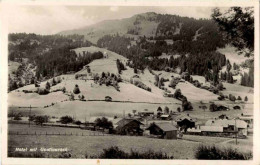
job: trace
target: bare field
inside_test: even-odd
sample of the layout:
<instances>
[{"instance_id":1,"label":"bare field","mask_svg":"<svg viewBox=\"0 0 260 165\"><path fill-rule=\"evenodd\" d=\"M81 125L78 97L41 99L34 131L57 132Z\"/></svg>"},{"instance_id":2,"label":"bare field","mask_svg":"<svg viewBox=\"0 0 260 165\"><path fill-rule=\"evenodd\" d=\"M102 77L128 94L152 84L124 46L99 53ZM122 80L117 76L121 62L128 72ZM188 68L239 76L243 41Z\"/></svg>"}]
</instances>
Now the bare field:
<instances>
[{"instance_id":1,"label":"bare field","mask_svg":"<svg viewBox=\"0 0 260 165\"><path fill-rule=\"evenodd\" d=\"M119 136L115 135L101 136L78 136L72 135L72 136L42 135L9 135L8 144L9 152L14 152L15 147L39 148L68 148L69 152L71 152L73 158L84 158L86 154L91 155L98 155L105 148L112 146L117 146L121 149L127 152L131 152L131 149L143 152L150 149L154 151L161 151L166 153L169 155L173 155L175 159L195 159L194 154L197 147L201 144L211 145L215 145L219 147L228 148L230 147L235 148L242 152L252 151L252 138L246 139L238 139L238 145L235 145L235 139L215 137L202 136L186 135L183 136L183 139L173 140L158 139L145 137L131 136ZM72 132L74 134L88 134L93 131L84 130L73 128L47 127L34 126L28 127L28 125L8 124L9 131L29 131L29 133L39 132L44 133L47 131L48 133L57 132L68 133ZM47 152L47 157L57 157L61 152Z\"/></svg>"},{"instance_id":2,"label":"bare field","mask_svg":"<svg viewBox=\"0 0 260 165\"><path fill-rule=\"evenodd\" d=\"M32 109L32 114L39 115L46 115L60 117L66 115L74 116L77 120L81 120L84 121L86 116L87 119L94 116L103 116L112 117L115 115L119 116L123 116L124 112L126 116L128 113L132 113L132 110L142 111L145 109L156 112L158 107L160 106L163 108L166 106L168 106L170 110L176 110L176 108L182 105L174 104L166 104L168 103L160 104L136 103L125 103L115 102L93 101L88 102L77 101L66 101L68 102L63 102L59 104L55 104L54 106L47 108L36 108ZM30 108L28 108L9 107L9 111L27 113L28 115L29 109Z\"/></svg>"},{"instance_id":3,"label":"bare field","mask_svg":"<svg viewBox=\"0 0 260 165\"><path fill-rule=\"evenodd\" d=\"M72 136L48 136L42 135L38 136L30 135L9 135L8 142L9 152L14 152L15 147L21 147L34 148L36 147L40 149L41 147L48 148L68 148L72 154L72 157L77 158L84 158L85 154L92 155L98 155L105 148L112 146L117 146L121 149L127 152L131 152L131 149L136 150L142 152L150 149L156 151L161 151L174 156L175 159L194 159L194 152L197 147L200 143L183 140L169 140L149 138L145 137L127 136ZM47 152L48 157L56 157L61 153L53 152Z\"/></svg>"}]
</instances>

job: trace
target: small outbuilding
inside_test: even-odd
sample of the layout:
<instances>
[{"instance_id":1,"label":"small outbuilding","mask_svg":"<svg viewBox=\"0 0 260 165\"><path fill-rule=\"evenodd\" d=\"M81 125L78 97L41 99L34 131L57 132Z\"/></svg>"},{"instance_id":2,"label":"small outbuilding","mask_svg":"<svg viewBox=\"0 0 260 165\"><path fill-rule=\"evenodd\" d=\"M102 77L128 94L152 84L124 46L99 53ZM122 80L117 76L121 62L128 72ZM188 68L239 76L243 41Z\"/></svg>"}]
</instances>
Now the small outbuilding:
<instances>
[{"instance_id":1,"label":"small outbuilding","mask_svg":"<svg viewBox=\"0 0 260 165\"><path fill-rule=\"evenodd\" d=\"M171 120L171 115L165 114L160 116L161 120Z\"/></svg>"},{"instance_id":2,"label":"small outbuilding","mask_svg":"<svg viewBox=\"0 0 260 165\"><path fill-rule=\"evenodd\" d=\"M152 135L159 138L168 139L177 139L177 128L173 125L170 123L153 123L145 130L149 130L150 131L150 135Z\"/></svg>"}]
</instances>

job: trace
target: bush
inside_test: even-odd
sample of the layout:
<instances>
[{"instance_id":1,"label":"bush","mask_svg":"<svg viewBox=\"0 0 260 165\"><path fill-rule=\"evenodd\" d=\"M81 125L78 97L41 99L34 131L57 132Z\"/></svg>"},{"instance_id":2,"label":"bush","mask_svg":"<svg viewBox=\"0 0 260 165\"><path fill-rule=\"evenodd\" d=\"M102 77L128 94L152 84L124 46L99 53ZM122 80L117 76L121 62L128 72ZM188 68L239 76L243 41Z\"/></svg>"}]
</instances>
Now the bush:
<instances>
[{"instance_id":1,"label":"bush","mask_svg":"<svg viewBox=\"0 0 260 165\"><path fill-rule=\"evenodd\" d=\"M37 125L41 125L42 127L43 123L47 123L49 121L49 117L47 116L36 116L35 118L34 116L34 121L36 124Z\"/></svg>"},{"instance_id":2,"label":"bush","mask_svg":"<svg viewBox=\"0 0 260 165\"><path fill-rule=\"evenodd\" d=\"M237 99L238 100L242 100L242 99L239 95Z\"/></svg>"},{"instance_id":3,"label":"bush","mask_svg":"<svg viewBox=\"0 0 260 165\"><path fill-rule=\"evenodd\" d=\"M76 84L73 91L74 94L79 94L80 92L80 90L77 84Z\"/></svg>"},{"instance_id":4,"label":"bush","mask_svg":"<svg viewBox=\"0 0 260 165\"><path fill-rule=\"evenodd\" d=\"M194 109L193 108L191 102L187 101L188 100L183 100L182 103L182 107L183 111L186 111Z\"/></svg>"},{"instance_id":5,"label":"bush","mask_svg":"<svg viewBox=\"0 0 260 165\"><path fill-rule=\"evenodd\" d=\"M244 101L248 102L246 101L248 101L248 97L246 96L245 95Z\"/></svg>"},{"instance_id":6,"label":"bush","mask_svg":"<svg viewBox=\"0 0 260 165\"><path fill-rule=\"evenodd\" d=\"M66 152L63 152L57 157L62 158L71 158L71 153L64 151Z\"/></svg>"},{"instance_id":7,"label":"bush","mask_svg":"<svg viewBox=\"0 0 260 165\"><path fill-rule=\"evenodd\" d=\"M22 120L20 116L19 115L15 115L14 118L14 120Z\"/></svg>"},{"instance_id":8,"label":"bush","mask_svg":"<svg viewBox=\"0 0 260 165\"><path fill-rule=\"evenodd\" d=\"M215 146L210 146L200 145L195 153L195 157L198 159L207 160L248 160L253 158L251 151L250 153L241 153L236 150L231 148L225 149L218 148Z\"/></svg>"},{"instance_id":9,"label":"bush","mask_svg":"<svg viewBox=\"0 0 260 165\"><path fill-rule=\"evenodd\" d=\"M232 101L236 101L236 97L231 94L229 94L229 100Z\"/></svg>"},{"instance_id":10,"label":"bush","mask_svg":"<svg viewBox=\"0 0 260 165\"><path fill-rule=\"evenodd\" d=\"M49 94L49 90L45 88L38 88L37 91L38 94L41 95L45 95Z\"/></svg>"},{"instance_id":11,"label":"bush","mask_svg":"<svg viewBox=\"0 0 260 165\"><path fill-rule=\"evenodd\" d=\"M47 80L46 86L45 84L45 89L50 90L50 84Z\"/></svg>"},{"instance_id":12,"label":"bush","mask_svg":"<svg viewBox=\"0 0 260 165\"><path fill-rule=\"evenodd\" d=\"M173 156L169 156L165 153L160 152L156 152L151 150L146 151L141 153L137 151L135 151L131 149L131 151L130 153L126 153L126 152L120 149L116 146L112 146L112 147L105 149L103 149L103 152L96 158L103 159L171 159L175 158ZM88 158L88 155L86 155L86 158ZM90 158L94 158L93 156Z\"/></svg>"},{"instance_id":13,"label":"bush","mask_svg":"<svg viewBox=\"0 0 260 165\"><path fill-rule=\"evenodd\" d=\"M213 104L210 104L209 110L212 112L218 111L218 106L216 104L212 103Z\"/></svg>"},{"instance_id":14,"label":"bush","mask_svg":"<svg viewBox=\"0 0 260 165\"><path fill-rule=\"evenodd\" d=\"M66 92L66 88L64 86L62 89L63 94L64 93Z\"/></svg>"},{"instance_id":15,"label":"bush","mask_svg":"<svg viewBox=\"0 0 260 165\"><path fill-rule=\"evenodd\" d=\"M63 124L66 124L74 122L73 121L72 117L68 116L63 116L60 118L60 122Z\"/></svg>"},{"instance_id":16,"label":"bush","mask_svg":"<svg viewBox=\"0 0 260 165\"><path fill-rule=\"evenodd\" d=\"M104 117L100 118L97 118L95 121L96 126L98 126L102 128L107 128L105 129L113 128L113 125L111 121L108 121L108 119Z\"/></svg>"}]
</instances>

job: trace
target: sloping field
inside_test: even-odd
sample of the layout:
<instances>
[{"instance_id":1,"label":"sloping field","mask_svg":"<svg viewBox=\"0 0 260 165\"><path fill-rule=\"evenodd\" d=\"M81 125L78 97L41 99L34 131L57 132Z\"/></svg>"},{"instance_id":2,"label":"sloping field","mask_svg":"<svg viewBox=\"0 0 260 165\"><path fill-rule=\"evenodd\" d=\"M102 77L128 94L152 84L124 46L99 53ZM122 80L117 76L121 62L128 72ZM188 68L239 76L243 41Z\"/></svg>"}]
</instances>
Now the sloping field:
<instances>
[{"instance_id":1,"label":"sloping field","mask_svg":"<svg viewBox=\"0 0 260 165\"><path fill-rule=\"evenodd\" d=\"M234 62L237 64L241 64L243 62L248 59L249 59L251 58L244 57L244 54L238 55L238 54L235 50L235 48L229 45L224 48L219 49L216 51L218 51L226 56L227 60L228 58L232 66Z\"/></svg>"},{"instance_id":2,"label":"sloping field","mask_svg":"<svg viewBox=\"0 0 260 165\"><path fill-rule=\"evenodd\" d=\"M235 96L237 98L239 95L243 101L246 95L248 98L248 103L253 103L254 99L254 89L250 87L241 86L241 85L227 83L223 83L223 84L226 89L222 92L224 95L228 95L231 94Z\"/></svg>"},{"instance_id":3,"label":"sloping field","mask_svg":"<svg viewBox=\"0 0 260 165\"><path fill-rule=\"evenodd\" d=\"M57 92L51 93L47 95L40 95L36 93L30 93L16 92L12 92L8 94L8 105L11 106L29 107L30 105L33 107L41 107L52 104L53 103L57 103L62 101L68 99L68 96L65 95L61 92Z\"/></svg>"},{"instance_id":4,"label":"sloping field","mask_svg":"<svg viewBox=\"0 0 260 165\"><path fill-rule=\"evenodd\" d=\"M121 62L126 63L127 59L124 57L116 53L115 53L103 48L100 48L93 46L89 47L85 47L74 49L77 54L83 54L83 50L84 51L92 53L100 51L101 52L104 54L107 54L108 58L99 59L95 60L89 64L90 68L92 73L97 73L101 74L103 72L107 73L108 72L116 74L118 74L118 70L116 65L116 61L118 58ZM76 73L80 74L87 74L87 70L82 70Z\"/></svg>"},{"instance_id":5,"label":"sloping field","mask_svg":"<svg viewBox=\"0 0 260 165\"><path fill-rule=\"evenodd\" d=\"M206 82L205 77L197 75L192 75L190 76L194 79L192 80L197 80L201 83L206 86L210 86L210 83L208 82Z\"/></svg>"},{"instance_id":6,"label":"sloping field","mask_svg":"<svg viewBox=\"0 0 260 165\"><path fill-rule=\"evenodd\" d=\"M176 87L176 89L181 89L182 94L187 97L188 100L197 101L203 100L204 101L212 101L217 100L218 95L214 94L213 93L206 90L195 87L195 86L188 82L184 82L186 83L178 83Z\"/></svg>"}]
</instances>

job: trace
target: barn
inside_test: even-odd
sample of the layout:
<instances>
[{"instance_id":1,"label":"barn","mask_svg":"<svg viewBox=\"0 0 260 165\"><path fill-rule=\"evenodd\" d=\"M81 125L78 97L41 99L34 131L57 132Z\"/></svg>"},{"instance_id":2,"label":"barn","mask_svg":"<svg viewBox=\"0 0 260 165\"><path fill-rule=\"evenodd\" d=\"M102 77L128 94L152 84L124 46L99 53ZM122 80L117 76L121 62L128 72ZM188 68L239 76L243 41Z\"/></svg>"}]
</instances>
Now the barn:
<instances>
[{"instance_id":1,"label":"barn","mask_svg":"<svg viewBox=\"0 0 260 165\"><path fill-rule=\"evenodd\" d=\"M124 135L143 135L143 130L139 127L144 124L141 123L141 122L135 119L124 118L120 120L114 124L114 127L117 134Z\"/></svg>"},{"instance_id":2,"label":"barn","mask_svg":"<svg viewBox=\"0 0 260 165\"><path fill-rule=\"evenodd\" d=\"M154 135L156 137L166 139L177 139L177 128L173 125L172 124L167 122L168 123L153 123L146 129L150 131L150 135Z\"/></svg>"},{"instance_id":3,"label":"barn","mask_svg":"<svg viewBox=\"0 0 260 165\"><path fill-rule=\"evenodd\" d=\"M192 128L196 126L195 125L196 119L191 117L188 113L187 115L183 115L176 117L175 121L176 119L177 125L182 129L180 130L184 130L186 132L188 128Z\"/></svg>"}]
</instances>

